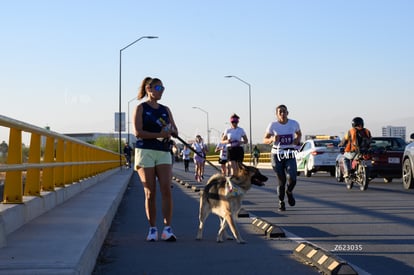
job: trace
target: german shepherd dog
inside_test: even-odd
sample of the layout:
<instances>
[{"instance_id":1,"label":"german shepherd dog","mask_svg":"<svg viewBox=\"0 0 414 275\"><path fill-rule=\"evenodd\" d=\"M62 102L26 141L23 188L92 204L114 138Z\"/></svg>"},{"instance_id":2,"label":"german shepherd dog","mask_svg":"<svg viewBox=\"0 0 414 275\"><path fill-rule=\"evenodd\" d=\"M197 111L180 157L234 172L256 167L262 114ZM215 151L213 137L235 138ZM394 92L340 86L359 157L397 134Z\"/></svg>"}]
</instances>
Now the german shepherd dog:
<instances>
[{"instance_id":1,"label":"german shepherd dog","mask_svg":"<svg viewBox=\"0 0 414 275\"><path fill-rule=\"evenodd\" d=\"M241 207L242 199L245 193L250 189L252 184L262 187L268 178L260 173L258 169L252 166L247 166L240 163L239 166L239 172L237 176L227 177L221 174L215 174L209 179L200 197L199 224L198 233L196 239L201 241L203 233L203 229L206 218L212 213L216 214L220 219L220 228L217 235L217 242L223 242L223 236L227 237L226 229L228 225L234 237L238 243L245 243L240 234L236 224L235 220Z\"/></svg>"}]
</instances>

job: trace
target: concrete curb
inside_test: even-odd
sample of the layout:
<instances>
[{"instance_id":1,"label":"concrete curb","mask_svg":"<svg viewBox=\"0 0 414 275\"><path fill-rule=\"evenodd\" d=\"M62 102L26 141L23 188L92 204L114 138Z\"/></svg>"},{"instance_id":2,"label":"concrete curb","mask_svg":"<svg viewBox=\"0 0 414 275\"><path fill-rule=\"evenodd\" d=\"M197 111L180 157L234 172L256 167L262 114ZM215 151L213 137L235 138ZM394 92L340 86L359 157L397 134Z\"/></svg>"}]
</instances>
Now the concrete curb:
<instances>
[{"instance_id":1,"label":"concrete curb","mask_svg":"<svg viewBox=\"0 0 414 275\"><path fill-rule=\"evenodd\" d=\"M75 196L44 214L31 221L12 233L8 235L8 245L0 249L0 274L91 274L94 268L96 260L113 220L133 172L132 169L122 171L114 173Z\"/></svg>"},{"instance_id":2,"label":"concrete curb","mask_svg":"<svg viewBox=\"0 0 414 275\"><path fill-rule=\"evenodd\" d=\"M90 178L71 184L69 184L62 188L56 188L55 191L45 192L42 191L40 197L32 196L24 196L24 200L22 204L0 204L0 248L7 245L7 236L25 224L29 222L66 201L83 191L108 177L120 169L113 169Z\"/></svg>"},{"instance_id":3,"label":"concrete curb","mask_svg":"<svg viewBox=\"0 0 414 275\"><path fill-rule=\"evenodd\" d=\"M306 263L310 264L314 266L320 270L323 274L334 275L338 274L357 275L358 273L344 260L330 253L325 251L319 247L307 242L302 242L297 246L293 252L294 256Z\"/></svg>"},{"instance_id":4,"label":"concrete curb","mask_svg":"<svg viewBox=\"0 0 414 275\"><path fill-rule=\"evenodd\" d=\"M252 224L256 229L256 231L263 232L266 237L271 238L282 238L286 237L285 234L282 229L281 229L277 226L260 218L257 217L252 219Z\"/></svg>"}]
</instances>

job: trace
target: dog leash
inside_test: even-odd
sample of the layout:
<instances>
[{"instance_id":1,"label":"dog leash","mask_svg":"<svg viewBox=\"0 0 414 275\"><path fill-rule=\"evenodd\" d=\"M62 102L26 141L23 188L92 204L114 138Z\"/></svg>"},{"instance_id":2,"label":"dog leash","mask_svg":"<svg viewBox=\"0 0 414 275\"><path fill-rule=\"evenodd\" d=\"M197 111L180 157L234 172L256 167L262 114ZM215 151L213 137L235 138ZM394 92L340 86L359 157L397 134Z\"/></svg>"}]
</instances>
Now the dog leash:
<instances>
[{"instance_id":1,"label":"dog leash","mask_svg":"<svg viewBox=\"0 0 414 275\"><path fill-rule=\"evenodd\" d=\"M231 177L226 177L226 196L227 198L231 197L235 197L242 196L245 194L245 191L236 184L231 182Z\"/></svg>"},{"instance_id":2,"label":"dog leash","mask_svg":"<svg viewBox=\"0 0 414 275\"><path fill-rule=\"evenodd\" d=\"M190 145L186 142L180 137L178 135L174 135L176 136L172 136L177 139L183 143L185 145L192 151L200 157L202 158L209 164L219 172L221 172L222 171L218 168L212 163L204 157L198 152Z\"/></svg>"}]
</instances>

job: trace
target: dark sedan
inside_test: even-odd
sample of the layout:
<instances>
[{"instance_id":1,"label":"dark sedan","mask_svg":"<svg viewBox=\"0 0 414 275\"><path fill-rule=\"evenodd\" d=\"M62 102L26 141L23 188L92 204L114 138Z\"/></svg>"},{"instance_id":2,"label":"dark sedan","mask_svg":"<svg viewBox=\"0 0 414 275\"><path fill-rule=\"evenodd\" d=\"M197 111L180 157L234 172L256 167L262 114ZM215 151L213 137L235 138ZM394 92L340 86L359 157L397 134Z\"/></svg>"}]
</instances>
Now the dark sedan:
<instances>
[{"instance_id":1,"label":"dark sedan","mask_svg":"<svg viewBox=\"0 0 414 275\"><path fill-rule=\"evenodd\" d=\"M393 178L402 178L402 159L406 143L403 139L395 137L373 137L371 142L372 158L372 167L369 175L373 178L383 177L385 182L391 182Z\"/></svg>"},{"instance_id":2,"label":"dark sedan","mask_svg":"<svg viewBox=\"0 0 414 275\"><path fill-rule=\"evenodd\" d=\"M371 165L369 169L369 179L378 178L384 178L384 182L391 182L395 178L402 178L402 159L406 143L402 138L394 137L373 137L370 146L370 153L372 158ZM343 181L343 156L342 154L337 157L335 175L338 181Z\"/></svg>"}]
</instances>

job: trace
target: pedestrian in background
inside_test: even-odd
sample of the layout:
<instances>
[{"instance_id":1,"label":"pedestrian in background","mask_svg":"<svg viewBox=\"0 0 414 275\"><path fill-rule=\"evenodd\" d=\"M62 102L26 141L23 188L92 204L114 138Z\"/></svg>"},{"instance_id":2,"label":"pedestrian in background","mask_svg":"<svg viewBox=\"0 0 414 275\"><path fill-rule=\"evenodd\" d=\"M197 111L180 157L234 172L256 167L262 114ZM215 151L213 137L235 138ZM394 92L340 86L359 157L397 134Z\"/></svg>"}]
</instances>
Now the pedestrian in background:
<instances>
[{"instance_id":1,"label":"pedestrian in background","mask_svg":"<svg viewBox=\"0 0 414 275\"><path fill-rule=\"evenodd\" d=\"M128 168L131 168L131 158L132 148L128 145L130 144L126 143L123 150L124 155L126 159L126 164Z\"/></svg>"},{"instance_id":2,"label":"pedestrian in background","mask_svg":"<svg viewBox=\"0 0 414 275\"><path fill-rule=\"evenodd\" d=\"M252 153L253 159L253 164L256 168L259 162L260 155L260 151L257 146L254 146Z\"/></svg>"},{"instance_id":3,"label":"pedestrian in background","mask_svg":"<svg viewBox=\"0 0 414 275\"><path fill-rule=\"evenodd\" d=\"M179 161L179 150L175 142L175 141L172 140L170 141L171 145L171 150L172 164L173 164L177 161Z\"/></svg>"},{"instance_id":4,"label":"pedestrian in background","mask_svg":"<svg viewBox=\"0 0 414 275\"><path fill-rule=\"evenodd\" d=\"M187 145L184 145L183 149L181 153L182 158L184 163L185 172L189 172L189 168L190 156L191 151L188 147Z\"/></svg>"},{"instance_id":5,"label":"pedestrian in background","mask_svg":"<svg viewBox=\"0 0 414 275\"><path fill-rule=\"evenodd\" d=\"M219 159L218 161L221 166L221 171L224 176L228 176L230 171L229 170L231 169L227 169L228 164L227 151L227 147L225 143L219 142L216 147L215 150L215 152L220 152L219 155Z\"/></svg>"},{"instance_id":6,"label":"pedestrian in background","mask_svg":"<svg viewBox=\"0 0 414 275\"><path fill-rule=\"evenodd\" d=\"M205 159L207 152L207 147L202 138L200 135L197 135L195 140L192 145L193 150L197 153L194 154L195 172L195 179L197 182L201 182L204 178Z\"/></svg>"},{"instance_id":7,"label":"pedestrian in background","mask_svg":"<svg viewBox=\"0 0 414 275\"><path fill-rule=\"evenodd\" d=\"M299 146L302 134L299 123L296 120L288 119L288 108L284 105L279 105L276 109L276 116L277 120L269 124L266 130L263 142L266 144L272 144L271 157L272 167L278 178L278 185L277 190L279 202L279 211L286 211L284 200L285 192L288 198L288 202L290 206L294 206L296 202L293 195L293 190L296 184L297 175L296 154L297 150L296 146Z\"/></svg>"},{"instance_id":8,"label":"pedestrian in background","mask_svg":"<svg viewBox=\"0 0 414 275\"><path fill-rule=\"evenodd\" d=\"M162 209L164 228L161 235L162 240L169 241L176 241L176 237L173 233L171 226L173 209L173 203L171 191L172 168L171 145L170 140L172 136L177 136L178 132L170 109L166 106L158 103L162 96L165 89L161 80L157 78L146 77L142 82L141 86L138 93L138 101L146 97L146 100L138 105L135 110L133 117L135 134L137 138L135 153L135 168L140 178L145 194L145 207L146 215L150 226L146 241L158 241L158 232L156 224L156 179L158 179L162 200Z\"/></svg>"},{"instance_id":9,"label":"pedestrian in background","mask_svg":"<svg viewBox=\"0 0 414 275\"><path fill-rule=\"evenodd\" d=\"M242 145L248 143L247 135L242 127L238 127L239 120L239 116L237 114L233 114L230 118L231 127L225 130L222 139L222 143L227 144L228 154L228 160L231 164L231 170L230 175L238 175L238 163L242 163L244 158L244 150Z\"/></svg>"}]
</instances>

